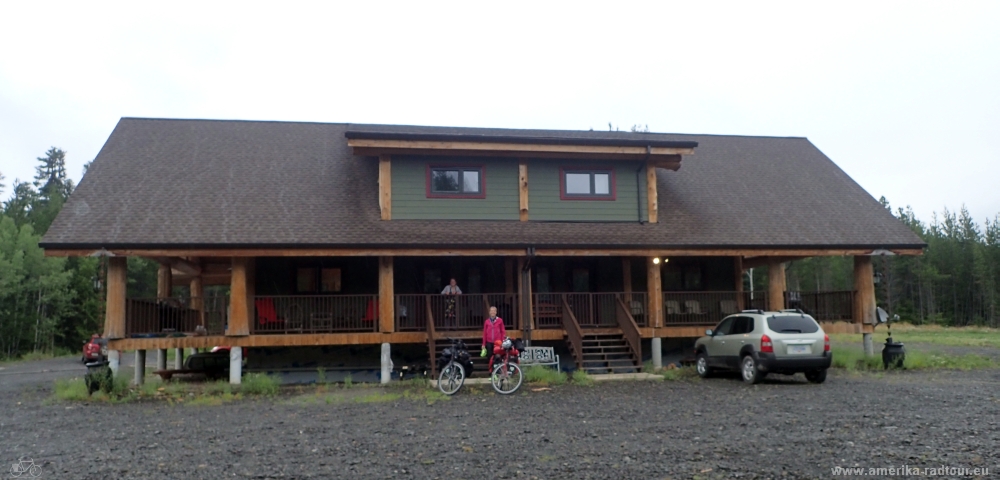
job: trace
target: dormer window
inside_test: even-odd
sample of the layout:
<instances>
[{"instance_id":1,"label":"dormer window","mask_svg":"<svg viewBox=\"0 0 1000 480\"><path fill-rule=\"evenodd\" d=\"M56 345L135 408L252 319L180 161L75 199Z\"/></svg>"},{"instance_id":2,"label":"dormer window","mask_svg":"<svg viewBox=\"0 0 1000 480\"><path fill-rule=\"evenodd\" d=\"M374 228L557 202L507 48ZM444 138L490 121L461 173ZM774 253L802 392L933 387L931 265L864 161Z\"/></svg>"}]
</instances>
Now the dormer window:
<instances>
[{"instance_id":1,"label":"dormer window","mask_svg":"<svg viewBox=\"0 0 1000 480\"><path fill-rule=\"evenodd\" d=\"M485 198L485 178L483 166L464 166L429 166L427 170L427 198Z\"/></svg>"},{"instance_id":2,"label":"dormer window","mask_svg":"<svg viewBox=\"0 0 1000 480\"><path fill-rule=\"evenodd\" d=\"M590 169L560 168L561 199L566 200L615 200L616 194L614 169Z\"/></svg>"}]
</instances>

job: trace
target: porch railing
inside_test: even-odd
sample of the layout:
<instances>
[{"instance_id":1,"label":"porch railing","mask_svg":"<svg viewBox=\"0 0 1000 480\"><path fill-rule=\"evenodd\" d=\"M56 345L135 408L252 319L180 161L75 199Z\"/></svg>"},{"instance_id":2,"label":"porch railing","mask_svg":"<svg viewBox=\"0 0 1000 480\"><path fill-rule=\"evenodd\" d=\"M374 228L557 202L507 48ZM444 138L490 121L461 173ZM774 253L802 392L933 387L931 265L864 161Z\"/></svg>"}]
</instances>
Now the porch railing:
<instances>
[{"instance_id":1,"label":"porch railing","mask_svg":"<svg viewBox=\"0 0 1000 480\"><path fill-rule=\"evenodd\" d=\"M641 344L641 336L638 325L635 322L629 311L629 309L621 298L616 298L616 317L617 323L637 360L641 362L642 357Z\"/></svg>"},{"instance_id":2,"label":"porch railing","mask_svg":"<svg viewBox=\"0 0 1000 480\"><path fill-rule=\"evenodd\" d=\"M767 292L725 292L715 291L713 292L664 292L663 297L664 325L711 325L716 323L726 316L747 309L759 308L767 310Z\"/></svg>"},{"instance_id":3,"label":"porch railing","mask_svg":"<svg viewBox=\"0 0 1000 480\"><path fill-rule=\"evenodd\" d=\"M562 329L564 304L562 293L535 293L532 297L532 312L535 322L535 329Z\"/></svg>"},{"instance_id":4,"label":"porch railing","mask_svg":"<svg viewBox=\"0 0 1000 480\"><path fill-rule=\"evenodd\" d=\"M202 324L200 312L192 307L192 300L198 301L202 299L182 298L130 298L126 299L125 324L125 333L127 337L139 335L167 335L173 333L194 333L198 326Z\"/></svg>"},{"instance_id":5,"label":"porch railing","mask_svg":"<svg viewBox=\"0 0 1000 480\"><path fill-rule=\"evenodd\" d=\"M785 296L786 305L790 308L799 308L812 316L816 321L852 321L854 314L853 308L854 302L854 291L848 291L810 292L794 291L786 291Z\"/></svg>"},{"instance_id":6,"label":"porch railing","mask_svg":"<svg viewBox=\"0 0 1000 480\"><path fill-rule=\"evenodd\" d=\"M582 369L583 365L583 337L581 328L570 307L565 296L562 296L561 301L562 306L560 320L561 326L565 331L578 369Z\"/></svg>"},{"instance_id":7,"label":"porch railing","mask_svg":"<svg viewBox=\"0 0 1000 480\"><path fill-rule=\"evenodd\" d=\"M395 295L396 301L395 311L396 321L396 330L401 332L414 331L427 331L428 323L430 312L428 308L429 302L429 295L421 294L401 294Z\"/></svg>"},{"instance_id":8,"label":"porch railing","mask_svg":"<svg viewBox=\"0 0 1000 480\"><path fill-rule=\"evenodd\" d=\"M503 319L507 330L516 330L523 328L520 320L520 316L519 312L520 308L519 296L517 294L495 293L481 295L484 299L484 304L486 307L493 306L497 307L499 317Z\"/></svg>"},{"instance_id":9,"label":"porch railing","mask_svg":"<svg viewBox=\"0 0 1000 480\"><path fill-rule=\"evenodd\" d=\"M214 296L204 298L202 303L204 310L204 325L208 335L223 335L229 318L229 296Z\"/></svg>"},{"instance_id":10,"label":"porch railing","mask_svg":"<svg viewBox=\"0 0 1000 480\"><path fill-rule=\"evenodd\" d=\"M362 332L378 332L378 295L339 295L337 296L258 296L254 298L255 315L250 328L251 334L323 333Z\"/></svg>"}]
</instances>

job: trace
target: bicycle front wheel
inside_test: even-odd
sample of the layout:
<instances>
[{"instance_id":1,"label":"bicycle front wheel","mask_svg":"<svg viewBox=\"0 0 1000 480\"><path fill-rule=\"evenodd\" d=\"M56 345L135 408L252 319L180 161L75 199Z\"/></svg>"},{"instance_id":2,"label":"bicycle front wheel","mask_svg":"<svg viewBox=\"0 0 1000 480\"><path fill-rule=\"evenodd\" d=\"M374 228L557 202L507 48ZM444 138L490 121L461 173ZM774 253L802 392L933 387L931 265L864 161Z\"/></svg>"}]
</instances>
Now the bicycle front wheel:
<instances>
[{"instance_id":1,"label":"bicycle front wheel","mask_svg":"<svg viewBox=\"0 0 1000 480\"><path fill-rule=\"evenodd\" d=\"M520 387L523 381L523 376L519 365L510 362L507 366L507 374L503 375L504 364L495 365L491 378L493 387L496 392L503 395L508 395L517 391Z\"/></svg>"},{"instance_id":2,"label":"bicycle front wheel","mask_svg":"<svg viewBox=\"0 0 1000 480\"><path fill-rule=\"evenodd\" d=\"M460 365L450 361L442 370L439 375L438 382L438 387L441 392L446 395L452 395L458 392L464 384L465 375L464 368Z\"/></svg>"}]
</instances>

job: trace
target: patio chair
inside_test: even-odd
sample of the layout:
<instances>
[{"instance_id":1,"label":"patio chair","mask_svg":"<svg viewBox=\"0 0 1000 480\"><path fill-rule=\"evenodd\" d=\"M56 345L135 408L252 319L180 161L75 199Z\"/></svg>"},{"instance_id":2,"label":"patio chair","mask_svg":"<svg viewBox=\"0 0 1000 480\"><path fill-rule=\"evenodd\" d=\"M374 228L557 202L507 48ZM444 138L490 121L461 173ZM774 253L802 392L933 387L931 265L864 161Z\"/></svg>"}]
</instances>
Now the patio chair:
<instances>
[{"instance_id":1,"label":"patio chair","mask_svg":"<svg viewBox=\"0 0 1000 480\"><path fill-rule=\"evenodd\" d=\"M680 306L678 301L671 300L664 302L664 306L667 315L678 315L682 313Z\"/></svg>"},{"instance_id":2,"label":"patio chair","mask_svg":"<svg viewBox=\"0 0 1000 480\"><path fill-rule=\"evenodd\" d=\"M684 302L684 306L686 313L691 314L699 314L699 315L703 313L700 307L700 302L696 300L687 300Z\"/></svg>"},{"instance_id":3,"label":"patio chair","mask_svg":"<svg viewBox=\"0 0 1000 480\"><path fill-rule=\"evenodd\" d=\"M255 300L255 304L258 321L260 325L266 325L279 322L273 299L269 298L260 298Z\"/></svg>"},{"instance_id":4,"label":"patio chair","mask_svg":"<svg viewBox=\"0 0 1000 480\"><path fill-rule=\"evenodd\" d=\"M719 302L720 310L723 315L727 315L737 313L738 309L737 302L733 300L723 300Z\"/></svg>"}]
</instances>

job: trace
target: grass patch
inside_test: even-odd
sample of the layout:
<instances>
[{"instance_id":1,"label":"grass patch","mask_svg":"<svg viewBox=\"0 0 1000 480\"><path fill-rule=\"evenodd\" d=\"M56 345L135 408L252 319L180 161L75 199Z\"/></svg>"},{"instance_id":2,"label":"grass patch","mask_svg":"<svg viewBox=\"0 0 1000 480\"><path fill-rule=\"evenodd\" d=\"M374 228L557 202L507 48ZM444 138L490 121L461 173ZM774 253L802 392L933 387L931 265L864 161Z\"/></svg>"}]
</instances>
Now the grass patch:
<instances>
[{"instance_id":1,"label":"grass patch","mask_svg":"<svg viewBox=\"0 0 1000 480\"><path fill-rule=\"evenodd\" d=\"M561 372L544 366L535 365L527 367L523 370L525 381L530 384L536 384L548 386L553 385L560 385L565 383L567 379L565 374Z\"/></svg>"},{"instance_id":2,"label":"grass patch","mask_svg":"<svg viewBox=\"0 0 1000 480\"><path fill-rule=\"evenodd\" d=\"M319 367L321 368L317 368L317 378L316 383L319 384L323 384L327 383L326 372L325 368Z\"/></svg>"},{"instance_id":3,"label":"grass patch","mask_svg":"<svg viewBox=\"0 0 1000 480\"><path fill-rule=\"evenodd\" d=\"M592 377L585 371L580 369L574 371L570 377L570 381L572 384L584 386L590 386L594 385L594 381Z\"/></svg>"},{"instance_id":4,"label":"grass patch","mask_svg":"<svg viewBox=\"0 0 1000 480\"><path fill-rule=\"evenodd\" d=\"M349 373L345 375L343 383L343 387L346 388L352 388L353 384L353 380L351 375Z\"/></svg>"},{"instance_id":5,"label":"grass patch","mask_svg":"<svg viewBox=\"0 0 1000 480\"><path fill-rule=\"evenodd\" d=\"M664 369L659 372L665 381L671 381L690 380L700 378L697 373L696 369L693 367L682 367L676 368Z\"/></svg>"},{"instance_id":6,"label":"grass patch","mask_svg":"<svg viewBox=\"0 0 1000 480\"><path fill-rule=\"evenodd\" d=\"M85 382L80 378L72 379L59 379L55 381L54 394L56 399L64 401L84 401L89 399L87 388Z\"/></svg>"},{"instance_id":7,"label":"grass patch","mask_svg":"<svg viewBox=\"0 0 1000 480\"><path fill-rule=\"evenodd\" d=\"M891 325L892 336L895 341L906 343L923 343L950 346L958 346L1000 348L1000 329L981 327L947 327L935 325L914 325L903 323L895 323ZM861 343L858 334L831 334L831 339L837 342L846 343ZM888 331L885 326L878 326L874 335L876 343L882 343Z\"/></svg>"},{"instance_id":8,"label":"grass patch","mask_svg":"<svg viewBox=\"0 0 1000 480\"><path fill-rule=\"evenodd\" d=\"M245 375L242 379L242 383L240 387L240 392L249 395L273 396L277 394L280 383L276 378L260 373L252 373Z\"/></svg>"},{"instance_id":9,"label":"grass patch","mask_svg":"<svg viewBox=\"0 0 1000 480\"><path fill-rule=\"evenodd\" d=\"M903 368L910 370L934 370L939 369L968 370L990 368L995 368L999 366L995 360L986 356L973 354L955 355L936 352L907 351ZM884 370L881 353L867 358L860 349L840 346L835 346L830 349L833 354L833 360L832 367L849 371L880 371Z\"/></svg>"}]
</instances>

